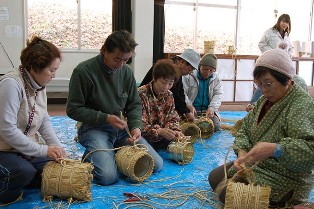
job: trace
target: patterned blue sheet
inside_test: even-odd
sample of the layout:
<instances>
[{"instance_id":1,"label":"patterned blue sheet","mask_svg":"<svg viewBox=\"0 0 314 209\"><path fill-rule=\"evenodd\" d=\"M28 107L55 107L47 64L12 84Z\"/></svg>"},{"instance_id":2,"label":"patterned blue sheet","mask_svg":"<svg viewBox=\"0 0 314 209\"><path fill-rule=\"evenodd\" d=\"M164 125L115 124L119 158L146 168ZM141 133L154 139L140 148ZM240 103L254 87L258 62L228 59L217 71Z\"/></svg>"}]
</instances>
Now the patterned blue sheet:
<instances>
[{"instance_id":1,"label":"patterned blue sheet","mask_svg":"<svg viewBox=\"0 0 314 209\"><path fill-rule=\"evenodd\" d=\"M159 152L164 159L164 166L161 172L152 174L143 184L137 184L124 177L116 184L109 186L100 186L92 183L92 201L85 203L75 202L69 205L66 200L55 199L50 203L43 202L41 198L41 194L39 189L28 189L24 191L23 200L4 208L16 209L14 208L28 209L35 208L39 209L44 208L68 208L79 209L91 208L95 209L104 208L124 208L128 207L135 208L209 208L216 208L220 205L216 197L212 192L208 183L208 173L214 168L224 163L225 158L228 151L232 144L234 137L227 131L221 131L213 135L210 139L204 140L197 140L194 146L195 153L191 164L181 166L168 158L166 151ZM76 135L76 130L75 126L76 122L65 116L53 116L51 119L58 136L67 149L70 154L69 158L80 159L85 149L73 140ZM126 199L123 195L124 192L135 193L134 194L149 197L144 202L148 205L123 204ZM221 117L232 124L232 121L243 118L247 112L221 112ZM231 150L227 160L232 160L236 158L234 154ZM314 202L314 189L311 196L311 201Z\"/></svg>"}]
</instances>

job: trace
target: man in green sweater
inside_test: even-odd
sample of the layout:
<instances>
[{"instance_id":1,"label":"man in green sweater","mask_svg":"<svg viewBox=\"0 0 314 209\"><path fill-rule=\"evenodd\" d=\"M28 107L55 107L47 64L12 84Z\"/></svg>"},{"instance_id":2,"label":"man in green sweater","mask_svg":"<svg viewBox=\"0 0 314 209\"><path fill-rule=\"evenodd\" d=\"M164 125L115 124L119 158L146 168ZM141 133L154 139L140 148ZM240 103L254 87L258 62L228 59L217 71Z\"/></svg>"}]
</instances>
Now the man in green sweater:
<instances>
[{"instance_id":1,"label":"man in green sweater","mask_svg":"<svg viewBox=\"0 0 314 209\"><path fill-rule=\"evenodd\" d=\"M141 135L142 123L142 110L141 101L139 97L133 71L126 63L132 56L137 45L131 34L127 31L116 31L109 35L101 49L100 54L79 64L73 71L70 81L66 112L69 117L83 123L78 131L78 137L79 143L86 148L83 157L95 150L107 150L94 152L87 156L86 161L94 164L94 182L103 185L113 184L118 181L119 175L115 161L115 153L113 149L121 146L135 144L145 144L148 148L148 153L154 158L154 171L160 171L163 165L163 160ZM130 136L125 130L130 129ZM127 121L123 119L122 114L127 118Z\"/></svg>"}]
</instances>

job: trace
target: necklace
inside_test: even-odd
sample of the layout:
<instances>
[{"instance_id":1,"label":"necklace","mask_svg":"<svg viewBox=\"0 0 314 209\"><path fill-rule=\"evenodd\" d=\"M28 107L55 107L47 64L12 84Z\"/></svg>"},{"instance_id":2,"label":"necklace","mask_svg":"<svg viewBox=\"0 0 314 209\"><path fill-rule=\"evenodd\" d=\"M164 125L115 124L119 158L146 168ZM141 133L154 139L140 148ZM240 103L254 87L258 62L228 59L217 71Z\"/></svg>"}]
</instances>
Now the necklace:
<instances>
[{"instance_id":1,"label":"necklace","mask_svg":"<svg viewBox=\"0 0 314 209\"><path fill-rule=\"evenodd\" d=\"M24 132L24 133L26 136L31 126L34 116L36 104L37 94L37 90L35 90L35 96L34 103L35 104L31 105L30 98L29 88L27 87L27 83L31 84L30 78L26 75L25 71L26 70L21 67L19 69L23 79L24 83L24 87L26 95L29 111L29 120Z\"/></svg>"}]
</instances>

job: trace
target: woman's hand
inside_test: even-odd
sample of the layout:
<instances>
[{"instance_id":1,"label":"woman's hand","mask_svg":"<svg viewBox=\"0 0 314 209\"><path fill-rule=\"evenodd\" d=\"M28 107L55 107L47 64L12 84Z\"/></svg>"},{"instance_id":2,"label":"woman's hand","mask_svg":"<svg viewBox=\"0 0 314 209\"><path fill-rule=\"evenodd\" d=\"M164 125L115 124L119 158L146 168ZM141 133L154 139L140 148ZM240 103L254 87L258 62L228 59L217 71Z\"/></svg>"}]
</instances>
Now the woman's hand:
<instances>
[{"instance_id":1,"label":"woman's hand","mask_svg":"<svg viewBox=\"0 0 314 209\"><path fill-rule=\"evenodd\" d=\"M239 158L235 161L234 162L234 167L238 170L242 169L241 168L241 165L245 164L249 165L253 165L254 163L262 161L270 157L272 157L276 146L276 143L263 142L259 142L247 153L238 157Z\"/></svg>"},{"instance_id":2,"label":"woman's hand","mask_svg":"<svg viewBox=\"0 0 314 209\"><path fill-rule=\"evenodd\" d=\"M60 160L65 158L66 156L66 152L64 148L57 146L48 146L47 157L53 158L56 161L60 161Z\"/></svg>"},{"instance_id":3,"label":"woman's hand","mask_svg":"<svg viewBox=\"0 0 314 209\"><path fill-rule=\"evenodd\" d=\"M238 158L233 162L233 166L237 169L235 170L242 170L244 165L243 164L243 159L242 159L247 153L244 151L240 150L238 153Z\"/></svg>"},{"instance_id":4,"label":"woman's hand","mask_svg":"<svg viewBox=\"0 0 314 209\"><path fill-rule=\"evenodd\" d=\"M166 128L159 128L157 131L158 135L161 136L166 139L170 141L171 140L173 140L179 137L180 136L180 132L171 130L172 129Z\"/></svg>"}]
</instances>

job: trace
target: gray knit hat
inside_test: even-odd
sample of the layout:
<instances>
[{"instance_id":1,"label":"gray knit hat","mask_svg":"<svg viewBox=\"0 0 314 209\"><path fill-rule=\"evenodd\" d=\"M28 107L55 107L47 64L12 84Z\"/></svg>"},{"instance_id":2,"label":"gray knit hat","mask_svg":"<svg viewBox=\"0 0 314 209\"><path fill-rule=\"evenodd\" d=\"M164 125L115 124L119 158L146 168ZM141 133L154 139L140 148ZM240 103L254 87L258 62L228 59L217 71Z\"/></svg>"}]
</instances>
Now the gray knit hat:
<instances>
[{"instance_id":1,"label":"gray knit hat","mask_svg":"<svg viewBox=\"0 0 314 209\"><path fill-rule=\"evenodd\" d=\"M183 59L193 66L196 69L198 69L199 64L200 60L200 56L199 53L198 53L192 49L186 49L182 54L178 55L177 56Z\"/></svg>"},{"instance_id":2,"label":"gray knit hat","mask_svg":"<svg viewBox=\"0 0 314 209\"><path fill-rule=\"evenodd\" d=\"M200 65L204 65L209 66L215 69L217 68L217 58L215 54L212 54L208 53L206 54L201 58Z\"/></svg>"},{"instance_id":3,"label":"gray knit hat","mask_svg":"<svg viewBox=\"0 0 314 209\"><path fill-rule=\"evenodd\" d=\"M266 67L273 70L285 75L291 78L293 78L296 73L293 63L291 59L287 53L282 49L280 48L276 48L278 49L272 49L264 53L258 58L256 62L255 67L262 66L262 67Z\"/></svg>"}]
</instances>

